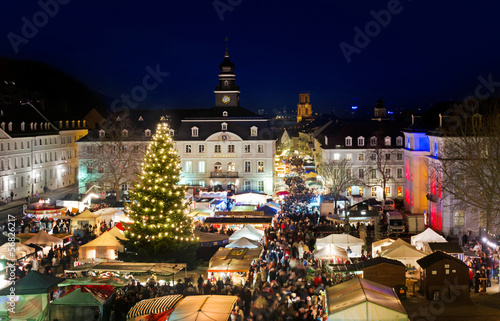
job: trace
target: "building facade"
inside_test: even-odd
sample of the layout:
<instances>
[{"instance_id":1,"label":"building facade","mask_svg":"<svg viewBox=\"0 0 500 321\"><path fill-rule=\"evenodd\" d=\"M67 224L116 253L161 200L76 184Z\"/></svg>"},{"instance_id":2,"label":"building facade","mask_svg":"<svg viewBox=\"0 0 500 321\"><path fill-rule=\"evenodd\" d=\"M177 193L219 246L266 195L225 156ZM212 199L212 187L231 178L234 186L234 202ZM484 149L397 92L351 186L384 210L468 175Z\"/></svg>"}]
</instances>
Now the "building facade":
<instances>
[{"instance_id":1,"label":"building facade","mask_svg":"<svg viewBox=\"0 0 500 321\"><path fill-rule=\"evenodd\" d=\"M0 118L0 199L9 199L13 193L15 199L24 198L41 194L45 191L63 187L77 183L78 167L78 151L77 140L86 135L87 131L85 121L66 120L53 123L46 119L32 104L20 104L2 110Z\"/></svg>"}]
</instances>

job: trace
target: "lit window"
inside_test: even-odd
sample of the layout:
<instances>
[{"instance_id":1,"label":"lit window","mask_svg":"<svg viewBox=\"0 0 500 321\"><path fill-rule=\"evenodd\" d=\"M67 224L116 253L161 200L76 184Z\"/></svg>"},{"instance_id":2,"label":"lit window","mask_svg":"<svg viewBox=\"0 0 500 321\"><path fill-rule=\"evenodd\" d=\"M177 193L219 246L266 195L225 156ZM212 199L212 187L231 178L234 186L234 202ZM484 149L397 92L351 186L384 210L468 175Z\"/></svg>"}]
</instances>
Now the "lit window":
<instances>
[{"instance_id":1,"label":"lit window","mask_svg":"<svg viewBox=\"0 0 500 321\"><path fill-rule=\"evenodd\" d=\"M403 138L400 136L399 135L396 139L396 145L398 146L402 146L403 144Z\"/></svg>"},{"instance_id":2,"label":"lit window","mask_svg":"<svg viewBox=\"0 0 500 321\"><path fill-rule=\"evenodd\" d=\"M264 152L264 148L263 145L259 144L258 147L258 151L256 152L260 153L263 153Z\"/></svg>"},{"instance_id":3,"label":"lit window","mask_svg":"<svg viewBox=\"0 0 500 321\"><path fill-rule=\"evenodd\" d=\"M334 153L333 157L334 155L333 159L335 160L339 160L340 158L340 154L338 153Z\"/></svg>"},{"instance_id":4,"label":"lit window","mask_svg":"<svg viewBox=\"0 0 500 321\"><path fill-rule=\"evenodd\" d=\"M464 226L465 224L465 213L463 210L459 210L454 213L454 226L456 227L460 226Z\"/></svg>"},{"instance_id":5,"label":"lit window","mask_svg":"<svg viewBox=\"0 0 500 321\"><path fill-rule=\"evenodd\" d=\"M347 187L346 192L347 196L351 196L352 192L352 187Z\"/></svg>"},{"instance_id":6,"label":"lit window","mask_svg":"<svg viewBox=\"0 0 500 321\"><path fill-rule=\"evenodd\" d=\"M245 153L250 153L251 151L251 145L245 145L244 148Z\"/></svg>"},{"instance_id":7,"label":"lit window","mask_svg":"<svg viewBox=\"0 0 500 321\"><path fill-rule=\"evenodd\" d=\"M228 166L228 172L235 172L235 163L233 162L229 162L227 166Z\"/></svg>"},{"instance_id":8,"label":"lit window","mask_svg":"<svg viewBox=\"0 0 500 321\"><path fill-rule=\"evenodd\" d=\"M227 123L222 123L221 126L221 130L227 130Z\"/></svg>"},{"instance_id":9,"label":"lit window","mask_svg":"<svg viewBox=\"0 0 500 321\"><path fill-rule=\"evenodd\" d=\"M437 157L438 155L438 143L436 142L434 142L434 157Z\"/></svg>"},{"instance_id":10,"label":"lit window","mask_svg":"<svg viewBox=\"0 0 500 321\"><path fill-rule=\"evenodd\" d=\"M346 160L347 160L351 161L352 159L352 154L351 153L347 153L346 156Z\"/></svg>"},{"instance_id":11,"label":"lit window","mask_svg":"<svg viewBox=\"0 0 500 321\"><path fill-rule=\"evenodd\" d=\"M375 187L371 187L371 195L372 197L376 197L377 195L377 188Z\"/></svg>"},{"instance_id":12,"label":"lit window","mask_svg":"<svg viewBox=\"0 0 500 321\"><path fill-rule=\"evenodd\" d=\"M386 197L391 197L391 187L386 187L385 190Z\"/></svg>"},{"instance_id":13,"label":"lit window","mask_svg":"<svg viewBox=\"0 0 500 321\"><path fill-rule=\"evenodd\" d=\"M387 136L384 140L385 146L390 146L391 144L391 137Z\"/></svg>"},{"instance_id":14,"label":"lit window","mask_svg":"<svg viewBox=\"0 0 500 321\"><path fill-rule=\"evenodd\" d=\"M145 132L145 136L147 137L151 137L151 130L150 129L146 129Z\"/></svg>"},{"instance_id":15,"label":"lit window","mask_svg":"<svg viewBox=\"0 0 500 321\"><path fill-rule=\"evenodd\" d=\"M258 167L258 171L259 173L263 173L264 171L264 161L258 161L257 163Z\"/></svg>"},{"instance_id":16,"label":"lit window","mask_svg":"<svg viewBox=\"0 0 500 321\"><path fill-rule=\"evenodd\" d=\"M104 137L105 136L105 132L102 128L100 131L99 129L99 137Z\"/></svg>"},{"instance_id":17,"label":"lit window","mask_svg":"<svg viewBox=\"0 0 500 321\"><path fill-rule=\"evenodd\" d=\"M192 171L192 161L186 161L185 164L184 172L187 173L191 173Z\"/></svg>"},{"instance_id":18,"label":"lit window","mask_svg":"<svg viewBox=\"0 0 500 321\"><path fill-rule=\"evenodd\" d=\"M398 186L397 189L397 195L398 197L402 197L403 195L403 188L402 186Z\"/></svg>"},{"instance_id":19,"label":"lit window","mask_svg":"<svg viewBox=\"0 0 500 321\"><path fill-rule=\"evenodd\" d=\"M251 128L251 136L257 136L258 130L259 129L255 126L254 126L252 127Z\"/></svg>"},{"instance_id":20,"label":"lit window","mask_svg":"<svg viewBox=\"0 0 500 321\"><path fill-rule=\"evenodd\" d=\"M217 172L222 172L222 164L220 162L216 162L214 165L214 171Z\"/></svg>"},{"instance_id":21,"label":"lit window","mask_svg":"<svg viewBox=\"0 0 500 321\"><path fill-rule=\"evenodd\" d=\"M205 161L198 161L198 172L201 173L205 173Z\"/></svg>"},{"instance_id":22,"label":"lit window","mask_svg":"<svg viewBox=\"0 0 500 321\"><path fill-rule=\"evenodd\" d=\"M358 156L358 160L360 161L364 161L364 154L360 153Z\"/></svg>"},{"instance_id":23,"label":"lit window","mask_svg":"<svg viewBox=\"0 0 500 321\"><path fill-rule=\"evenodd\" d=\"M128 130L127 129L123 129L122 132L122 136L124 137L128 137Z\"/></svg>"}]
</instances>

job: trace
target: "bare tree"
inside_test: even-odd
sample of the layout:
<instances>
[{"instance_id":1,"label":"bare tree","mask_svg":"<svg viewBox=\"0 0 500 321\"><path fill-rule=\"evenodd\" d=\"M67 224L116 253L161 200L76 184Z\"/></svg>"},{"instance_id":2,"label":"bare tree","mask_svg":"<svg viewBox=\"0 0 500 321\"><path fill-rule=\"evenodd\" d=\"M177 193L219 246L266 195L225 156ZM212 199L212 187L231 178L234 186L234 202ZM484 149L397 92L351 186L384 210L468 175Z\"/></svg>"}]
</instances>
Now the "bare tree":
<instances>
[{"instance_id":1,"label":"bare tree","mask_svg":"<svg viewBox=\"0 0 500 321\"><path fill-rule=\"evenodd\" d=\"M387 185L394 180L394 175L397 173L393 173L394 163L396 161L398 150L389 147L385 147L384 142L382 138L376 137L372 137L370 140L370 144L373 148L368 150L367 153L364 168L365 175L362 184L368 187L381 187L382 191L383 199L386 200L386 189ZM375 138L375 142L371 140Z\"/></svg>"},{"instance_id":2,"label":"bare tree","mask_svg":"<svg viewBox=\"0 0 500 321\"><path fill-rule=\"evenodd\" d=\"M450 197L449 204L455 209L459 208L466 211L467 216L474 221L478 221L480 227L486 227L488 232L500 228L500 116L499 109L494 106L488 106L481 116L478 112L470 116L462 112L460 118L454 117L454 121L448 120L441 130L443 136L442 145L437 148L439 152L435 154L435 158L431 163L435 172L440 174L443 198Z\"/></svg>"},{"instance_id":3,"label":"bare tree","mask_svg":"<svg viewBox=\"0 0 500 321\"><path fill-rule=\"evenodd\" d=\"M357 179L354 178L352 174L352 169L351 162L345 158L341 160L333 160L321 163L318 167L318 171L319 175L323 178L325 186L330 190L330 195L334 196L334 208L336 214L337 212L337 203L341 193L345 192L347 188L357 183Z\"/></svg>"},{"instance_id":4,"label":"bare tree","mask_svg":"<svg viewBox=\"0 0 500 321\"><path fill-rule=\"evenodd\" d=\"M121 186L130 184L136 181L140 170L140 166L147 146L147 142L142 131L139 131L125 114L113 114L101 124L100 128L91 133L87 143L83 145L87 168L87 174L82 178L85 183L102 184L102 188L115 191L117 201L121 196Z\"/></svg>"}]
</instances>

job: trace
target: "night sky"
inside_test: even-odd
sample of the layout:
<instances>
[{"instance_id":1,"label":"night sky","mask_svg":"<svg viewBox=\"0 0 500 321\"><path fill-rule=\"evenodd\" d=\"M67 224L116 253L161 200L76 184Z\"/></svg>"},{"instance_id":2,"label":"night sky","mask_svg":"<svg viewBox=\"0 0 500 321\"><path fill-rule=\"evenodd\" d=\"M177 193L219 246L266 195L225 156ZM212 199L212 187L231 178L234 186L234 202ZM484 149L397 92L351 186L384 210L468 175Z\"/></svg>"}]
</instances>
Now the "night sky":
<instances>
[{"instance_id":1,"label":"night sky","mask_svg":"<svg viewBox=\"0 0 500 321\"><path fill-rule=\"evenodd\" d=\"M59 0L57 12L50 17L42 13L42 8L37 1L5 1L0 12L0 55L11 58L37 60L47 63L76 78L103 96L108 104L142 83L147 66L169 73L155 88L147 91L147 96L136 108L202 108L214 105L214 87L218 81L218 67L223 58L225 47L225 37L229 35L229 54L235 65L236 79L241 91L240 104L250 110L264 109L270 113L279 108L295 109L300 91L310 92L314 112L327 112L337 109L350 109L353 104L371 110L380 95L389 108L414 109L425 108L440 101L462 101L466 96L473 95L480 75L500 82L500 18L500 3L492 1L319 1L208 0L204 1L103 1ZM36 19L39 26L37 35L22 33L26 21L31 23ZM369 37L355 42L356 27L364 31L368 25ZM341 44L354 50L347 59L341 49ZM379 18L385 26L375 22L374 13L385 10ZM55 0L40 0L41 3L56 3Z\"/></svg>"}]
</instances>

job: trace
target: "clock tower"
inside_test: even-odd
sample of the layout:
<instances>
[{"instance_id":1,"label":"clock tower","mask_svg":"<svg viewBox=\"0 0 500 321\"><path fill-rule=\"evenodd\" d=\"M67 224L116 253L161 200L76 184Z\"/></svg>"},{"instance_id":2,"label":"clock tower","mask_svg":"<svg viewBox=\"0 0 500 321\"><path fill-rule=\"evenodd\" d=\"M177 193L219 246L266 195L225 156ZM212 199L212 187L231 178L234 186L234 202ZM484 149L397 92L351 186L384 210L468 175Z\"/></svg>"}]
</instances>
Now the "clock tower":
<instances>
[{"instance_id":1,"label":"clock tower","mask_svg":"<svg viewBox=\"0 0 500 321\"><path fill-rule=\"evenodd\" d=\"M234 65L230 60L229 57L227 45L227 40L226 45L225 57L223 61L219 66L220 71L219 76L219 85L215 87L215 107L239 107L239 86L236 86L235 82Z\"/></svg>"}]
</instances>

